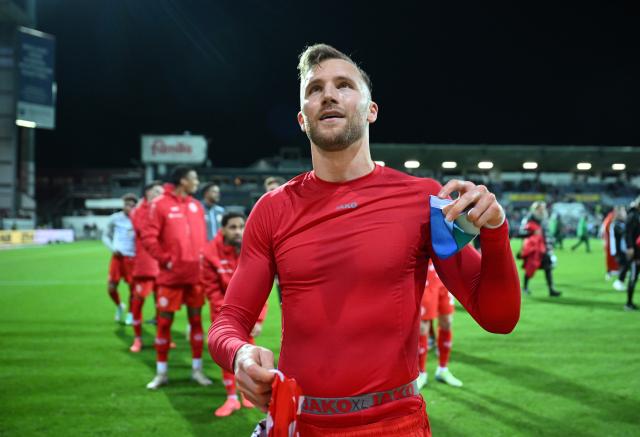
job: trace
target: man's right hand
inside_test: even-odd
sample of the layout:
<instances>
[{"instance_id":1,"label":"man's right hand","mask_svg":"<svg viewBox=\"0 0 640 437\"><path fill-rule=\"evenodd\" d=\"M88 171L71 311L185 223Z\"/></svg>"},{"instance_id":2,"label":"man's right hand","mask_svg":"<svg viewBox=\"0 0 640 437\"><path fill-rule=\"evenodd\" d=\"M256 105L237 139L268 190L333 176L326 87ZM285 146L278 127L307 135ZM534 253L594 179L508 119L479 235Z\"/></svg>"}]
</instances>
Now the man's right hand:
<instances>
[{"instance_id":1,"label":"man's right hand","mask_svg":"<svg viewBox=\"0 0 640 437\"><path fill-rule=\"evenodd\" d=\"M234 370L238 389L244 394L246 398L262 411L267 412L269 403L271 398L272 384L275 374L269 370L274 369L274 357L273 352L265 348L248 344L246 344L237 351L234 364Z\"/></svg>"},{"instance_id":2,"label":"man's right hand","mask_svg":"<svg viewBox=\"0 0 640 437\"><path fill-rule=\"evenodd\" d=\"M626 255L628 260L629 260L633 259L634 253L634 248L630 248L626 249Z\"/></svg>"}]
</instances>

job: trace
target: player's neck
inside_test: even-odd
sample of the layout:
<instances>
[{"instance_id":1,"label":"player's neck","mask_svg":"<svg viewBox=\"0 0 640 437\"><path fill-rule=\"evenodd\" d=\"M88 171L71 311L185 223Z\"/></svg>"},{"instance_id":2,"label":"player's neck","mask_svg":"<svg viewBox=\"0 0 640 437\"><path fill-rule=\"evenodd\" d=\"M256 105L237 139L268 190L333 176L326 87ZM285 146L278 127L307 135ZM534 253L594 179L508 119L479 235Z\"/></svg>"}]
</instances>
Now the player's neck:
<instances>
[{"instance_id":1,"label":"player's neck","mask_svg":"<svg viewBox=\"0 0 640 437\"><path fill-rule=\"evenodd\" d=\"M188 194L184 188L180 186L176 186L173 192L178 197L187 197L188 195Z\"/></svg>"},{"instance_id":2,"label":"player's neck","mask_svg":"<svg viewBox=\"0 0 640 437\"><path fill-rule=\"evenodd\" d=\"M345 182L359 178L368 174L373 171L375 165L371 158L368 137L366 133L362 138L345 149L338 151L326 151L321 149L313 144L311 145L313 169L315 174L318 178L328 182Z\"/></svg>"},{"instance_id":3,"label":"player's neck","mask_svg":"<svg viewBox=\"0 0 640 437\"><path fill-rule=\"evenodd\" d=\"M241 247L239 244L237 244L230 240L225 237L223 237L224 245L234 247L235 252L238 254L240 253Z\"/></svg>"}]
</instances>

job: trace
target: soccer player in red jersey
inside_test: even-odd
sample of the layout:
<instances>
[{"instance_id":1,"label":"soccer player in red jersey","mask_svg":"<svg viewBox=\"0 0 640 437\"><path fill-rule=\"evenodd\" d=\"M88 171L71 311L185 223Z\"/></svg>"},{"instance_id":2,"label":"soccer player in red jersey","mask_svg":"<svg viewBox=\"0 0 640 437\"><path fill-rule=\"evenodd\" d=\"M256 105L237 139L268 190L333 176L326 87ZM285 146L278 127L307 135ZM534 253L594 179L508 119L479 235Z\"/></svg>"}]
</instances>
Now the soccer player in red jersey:
<instances>
[{"instance_id":1,"label":"soccer player in red jersey","mask_svg":"<svg viewBox=\"0 0 640 437\"><path fill-rule=\"evenodd\" d=\"M130 215L135 234L136 255L134 259L133 274L133 294L131 311L133 316L134 341L129 350L135 353L140 352L142 345L142 308L145 300L155 289L155 279L159 270L157 260L150 256L142 244L142 232L147 224L150 205L153 199L154 199L163 193L162 183L158 181L154 181L145 186L144 193L144 197L137 207L132 211Z\"/></svg>"},{"instance_id":2,"label":"soccer player in red jersey","mask_svg":"<svg viewBox=\"0 0 640 437\"><path fill-rule=\"evenodd\" d=\"M531 212L520 232L525 236L520 254L523 261L524 276L523 278L524 292L530 295L529 282L539 268L544 270L550 298L561 296L561 292L557 291L554 287L552 269L551 248L547 241L544 226L547 216L546 202L534 202L531 206Z\"/></svg>"},{"instance_id":3,"label":"soccer player in red jersey","mask_svg":"<svg viewBox=\"0 0 640 437\"><path fill-rule=\"evenodd\" d=\"M202 275L202 287L210 305L211 322L213 322L219 313L223 303L226 291L238 264L245 224L245 214L234 212L228 212L221 218L221 228L215 238L207 243L203 253L204 257ZM240 403L236 391L235 377L232 372L222 369L223 382L227 395L227 399L224 404L215 411L215 415L219 417L228 416L243 406L247 408L253 408L253 404L244 397ZM254 339L260 334L266 314L267 306L265 306L252 330L249 340L250 344L255 344Z\"/></svg>"},{"instance_id":4,"label":"soccer player in red jersey","mask_svg":"<svg viewBox=\"0 0 640 437\"><path fill-rule=\"evenodd\" d=\"M192 352L192 378L201 385L210 385L211 381L202 372L202 363L203 333L201 319L201 309L204 303L204 297L199 283L202 251L206 241L206 231L202 205L190 195L196 192L199 183L196 171L189 167L178 166L173 169L171 178L172 184L165 185L165 192L151 203L147 225L142 232L142 244L150 255L158 261L159 271L156 281L157 287L157 333L155 342L157 354L157 373L153 380L146 386L150 389L155 389L168 383L168 356L171 338L170 332L175 313L184 303L187 307L190 328L190 340Z\"/></svg>"},{"instance_id":5,"label":"soccer player in red jersey","mask_svg":"<svg viewBox=\"0 0 640 437\"><path fill-rule=\"evenodd\" d=\"M253 404L265 412L271 396L274 356L269 349L249 344L248 337L269 294L277 271L282 289L282 344L278 367L287 377L295 378L305 395L298 423L300 436L356 435L429 436L430 430L423 400L416 389L420 300L426 279L427 262L431 258L444 284L483 328L496 333L512 332L518 320L521 300L517 272L510 246L504 212L486 187L452 179L443 187L434 180L414 177L374 163L370 155L368 126L377 120L378 106L371 98L371 83L365 72L346 55L323 43L307 48L300 58L300 100L299 125L310 139L313 168L260 198L247 221L239 265L227 290L221 311L209 330L209 352L224 369L235 371L237 386ZM469 208L468 219L481 230L482 256L469 246L447 259L436 258L431 242L429 194L445 198L454 192L460 193L454 202L442 209L448 220L453 220ZM407 83L398 84L400 90L413 88Z\"/></svg>"},{"instance_id":6,"label":"soccer player in red jersey","mask_svg":"<svg viewBox=\"0 0 640 437\"><path fill-rule=\"evenodd\" d=\"M109 248L112 253L109 269L108 290L109 295L116 305L116 311L115 320L118 322L122 321L122 317L126 306L121 302L118 290L118 285L121 279L128 284L130 293L129 306L129 310L131 310L132 289L132 275L135 252L134 233L130 217L130 213L135 206L137 201L137 195L129 193L122 197L123 203L123 207L122 211L112 214L109 219L106 229L102 237L103 243ZM128 325L132 321L128 320Z\"/></svg>"},{"instance_id":7,"label":"soccer player in red jersey","mask_svg":"<svg viewBox=\"0 0 640 437\"><path fill-rule=\"evenodd\" d=\"M421 313L420 332L418 350L419 375L418 380L418 388L421 389L427 382L426 366L428 350L428 338L430 329L433 325L432 321L437 319L438 323L437 346L439 364L435 374L436 380L455 387L462 387L462 382L454 376L448 368L448 364L452 346L452 327L454 308L453 297L446 288L438 276L433 263L429 262L426 285L421 303Z\"/></svg>"}]
</instances>

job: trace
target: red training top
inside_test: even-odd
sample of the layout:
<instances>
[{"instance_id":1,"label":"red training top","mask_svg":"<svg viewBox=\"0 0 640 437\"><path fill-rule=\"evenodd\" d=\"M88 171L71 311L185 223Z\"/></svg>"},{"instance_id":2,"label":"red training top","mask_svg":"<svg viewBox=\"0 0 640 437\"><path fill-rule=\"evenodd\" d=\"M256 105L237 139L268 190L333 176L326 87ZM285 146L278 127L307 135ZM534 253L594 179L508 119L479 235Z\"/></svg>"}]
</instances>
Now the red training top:
<instances>
[{"instance_id":1,"label":"red training top","mask_svg":"<svg viewBox=\"0 0 640 437\"><path fill-rule=\"evenodd\" d=\"M239 255L234 245L225 244L223 235L220 230L214 239L206 243L203 252L203 261L201 281L203 291L212 305L211 317L212 321L216 318L220 311L223 304L225 294L232 277L238 265ZM258 317L257 321L262 323L266 317L267 307L266 302L263 309Z\"/></svg>"},{"instance_id":2,"label":"red training top","mask_svg":"<svg viewBox=\"0 0 640 437\"><path fill-rule=\"evenodd\" d=\"M529 219L525 226L525 230L529 236L524 239L521 254L523 261L523 267L528 277L532 277L535 273L535 271L541 267L543 258L547 251L544 233L542 227L539 222L533 219Z\"/></svg>"},{"instance_id":3,"label":"red training top","mask_svg":"<svg viewBox=\"0 0 640 437\"><path fill-rule=\"evenodd\" d=\"M429 194L438 194L441 187L435 180L414 177L386 167L377 166L369 175L344 183L330 183L317 178L313 172L305 173L260 198L247 222L239 266L229 286L221 313L209 330L209 349L213 359L226 369L231 369L236 352L242 345L268 296L276 272L282 289L282 344L278 367L284 374L297 380L305 395L320 397L342 397L389 390L413 381L418 375L419 308L426 278L428 258L433 257L430 236ZM498 229L481 229L482 257L470 246L446 260L432 259L444 284L483 328L494 333L510 333L518 321L521 300L519 282L505 224ZM415 396L358 413L358 417L368 416L367 421L391 417L399 406L412 401L411 408L419 408L422 400ZM318 416L306 419L302 420L340 425L342 416Z\"/></svg>"},{"instance_id":4,"label":"red training top","mask_svg":"<svg viewBox=\"0 0 640 437\"><path fill-rule=\"evenodd\" d=\"M159 196L152 201L149 214L148 225L142 232L142 243L146 250L159 262L160 268L156 283L160 285L172 286L177 285L199 284L201 253L206 241L206 232L204 214L201 204L191 196L177 196L173 191L173 185L167 184L163 195ZM166 268L171 261L171 269Z\"/></svg>"},{"instance_id":5,"label":"red training top","mask_svg":"<svg viewBox=\"0 0 640 437\"><path fill-rule=\"evenodd\" d=\"M142 241L142 231L147 226L150 204L145 198L136 208L132 210L129 216L133 226L135 234L135 246L136 254L134 260L133 276L136 278L155 278L158 274L159 270L157 260L152 257L144 248Z\"/></svg>"}]
</instances>

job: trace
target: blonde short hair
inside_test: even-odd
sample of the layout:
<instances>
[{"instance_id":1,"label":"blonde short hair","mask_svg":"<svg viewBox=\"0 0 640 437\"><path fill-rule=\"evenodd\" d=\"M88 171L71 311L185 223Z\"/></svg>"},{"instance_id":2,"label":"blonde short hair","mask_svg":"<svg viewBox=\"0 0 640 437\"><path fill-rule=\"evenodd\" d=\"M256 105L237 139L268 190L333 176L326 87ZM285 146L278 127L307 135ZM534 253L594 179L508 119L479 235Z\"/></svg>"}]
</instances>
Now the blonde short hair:
<instances>
[{"instance_id":1,"label":"blonde short hair","mask_svg":"<svg viewBox=\"0 0 640 437\"><path fill-rule=\"evenodd\" d=\"M372 90L372 83L370 78L366 72L346 54L327 44L315 44L305 48L305 50L300 54L298 63L299 79L301 83L309 72L318 65L326 60L333 59L340 59L350 63L356 67L367 87L371 96Z\"/></svg>"}]
</instances>

